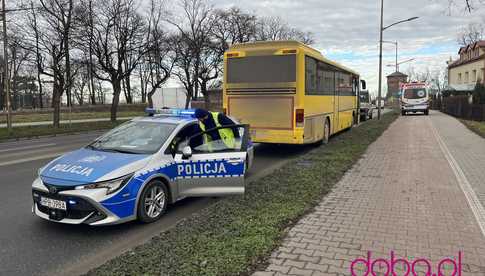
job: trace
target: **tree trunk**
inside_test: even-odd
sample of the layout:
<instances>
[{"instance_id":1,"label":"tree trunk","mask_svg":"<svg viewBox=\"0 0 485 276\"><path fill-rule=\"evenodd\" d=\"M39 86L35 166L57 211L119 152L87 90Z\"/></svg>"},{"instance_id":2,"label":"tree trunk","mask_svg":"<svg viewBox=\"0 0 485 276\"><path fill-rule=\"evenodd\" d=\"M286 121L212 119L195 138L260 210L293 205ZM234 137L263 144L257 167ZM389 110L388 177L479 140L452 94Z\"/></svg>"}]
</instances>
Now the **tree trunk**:
<instances>
[{"instance_id":1,"label":"tree trunk","mask_svg":"<svg viewBox=\"0 0 485 276\"><path fill-rule=\"evenodd\" d=\"M52 100L53 102L54 107L53 120L53 124L54 128L59 128L60 126L60 99L56 97L55 99L54 96Z\"/></svg>"},{"instance_id":2,"label":"tree trunk","mask_svg":"<svg viewBox=\"0 0 485 276\"><path fill-rule=\"evenodd\" d=\"M38 89L39 101L39 106L42 110L43 106L43 88L41 80L40 72L38 69L37 74Z\"/></svg>"},{"instance_id":3,"label":"tree trunk","mask_svg":"<svg viewBox=\"0 0 485 276\"><path fill-rule=\"evenodd\" d=\"M132 96L130 75L127 75L125 78L124 82L126 91L126 100L127 104L132 104L133 102Z\"/></svg>"},{"instance_id":4,"label":"tree trunk","mask_svg":"<svg viewBox=\"0 0 485 276\"><path fill-rule=\"evenodd\" d=\"M207 81L203 80L201 83L201 93L202 93L204 97L204 101L205 109L208 110L210 109L210 101L209 94L207 90Z\"/></svg>"},{"instance_id":5,"label":"tree trunk","mask_svg":"<svg viewBox=\"0 0 485 276\"><path fill-rule=\"evenodd\" d=\"M191 101L192 100L193 92L194 88L191 86L190 86L186 88L187 90L186 96L187 94L185 105L185 109L188 109Z\"/></svg>"},{"instance_id":6,"label":"tree trunk","mask_svg":"<svg viewBox=\"0 0 485 276\"><path fill-rule=\"evenodd\" d=\"M143 74L141 69L140 68L139 78L140 76L140 81L141 99L142 103L146 103L147 99L147 89Z\"/></svg>"},{"instance_id":7,"label":"tree trunk","mask_svg":"<svg viewBox=\"0 0 485 276\"><path fill-rule=\"evenodd\" d=\"M111 108L111 120L112 122L116 122L117 116L117 110L119 102L119 98L121 91L121 80L117 79L116 79L112 81L113 92L113 96Z\"/></svg>"},{"instance_id":8,"label":"tree trunk","mask_svg":"<svg viewBox=\"0 0 485 276\"><path fill-rule=\"evenodd\" d=\"M72 101L71 92L72 88L71 69L70 63L69 42L69 36L67 33L65 40L65 78L64 78L66 85L67 83L66 90L67 102L67 106L72 106Z\"/></svg>"},{"instance_id":9,"label":"tree trunk","mask_svg":"<svg viewBox=\"0 0 485 276\"><path fill-rule=\"evenodd\" d=\"M4 108L4 101L6 100L6 96L4 90L4 85L3 81L4 79L4 75L2 74L0 74L1 77L0 82L1 87L0 88L0 110L3 110Z\"/></svg>"},{"instance_id":10,"label":"tree trunk","mask_svg":"<svg viewBox=\"0 0 485 276\"><path fill-rule=\"evenodd\" d=\"M121 82L121 87L124 94L125 100L128 104L128 98L126 86L124 77Z\"/></svg>"},{"instance_id":11,"label":"tree trunk","mask_svg":"<svg viewBox=\"0 0 485 276\"><path fill-rule=\"evenodd\" d=\"M58 84L54 83L54 84L52 100L52 105L54 109L53 118L53 124L54 128L59 128L60 124L60 110L61 100L62 90L62 86Z\"/></svg>"},{"instance_id":12,"label":"tree trunk","mask_svg":"<svg viewBox=\"0 0 485 276\"><path fill-rule=\"evenodd\" d=\"M156 92L156 88L152 88L150 92L147 94L148 98L148 107L153 108L153 101L152 97L155 93Z\"/></svg>"},{"instance_id":13,"label":"tree trunk","mask_svg":"<svg viewBox=\"0 0 485 276\"><path fill-rule=\"evenodd\" d=\"M91 103L92 105L96 105L96 97L94 84L93 61L92 44L93 46L93 19L92 0L90 0L89 3L89 22L90 27L89 42L89 70L88 68L89 75L89 79L90 95Z\"/></svg>"}]
</instances>

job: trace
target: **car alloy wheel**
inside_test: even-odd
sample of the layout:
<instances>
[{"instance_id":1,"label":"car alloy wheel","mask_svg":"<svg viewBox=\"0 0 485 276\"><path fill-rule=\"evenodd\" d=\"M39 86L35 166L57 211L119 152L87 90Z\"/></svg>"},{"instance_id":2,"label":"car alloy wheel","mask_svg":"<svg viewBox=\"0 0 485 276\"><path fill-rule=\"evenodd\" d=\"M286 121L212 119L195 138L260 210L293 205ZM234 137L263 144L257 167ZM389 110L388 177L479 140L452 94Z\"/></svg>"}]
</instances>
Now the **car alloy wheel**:
<instances>
[{"instance_id":1,"label":"car alloy wheel","mask_svg":"<svg viewBox=\"0 0 485 276\"><path fill-rule=\"evenodd\" d=\"M155 221L159 219L165 212L167 207L168 201L168 191L166 187L162 182L158 180L154 180L147 184L142 193L140 197L138 208L138 219L143 222L147 223Z\"/></svg>"},{"instance_id":2,"label":"car alloy wheel","mask_svg":"<svg viewBox=\"0 0 485 276\"><path fill-rule=\"evenodd\" d=\"M163 210L165 203L166 196L164 191L163 190L160 186L153 186L149 191L146 196L145 199L145 211L147 215L151 218L154 218L158 217Z\"/></svg>"}]
</instances>

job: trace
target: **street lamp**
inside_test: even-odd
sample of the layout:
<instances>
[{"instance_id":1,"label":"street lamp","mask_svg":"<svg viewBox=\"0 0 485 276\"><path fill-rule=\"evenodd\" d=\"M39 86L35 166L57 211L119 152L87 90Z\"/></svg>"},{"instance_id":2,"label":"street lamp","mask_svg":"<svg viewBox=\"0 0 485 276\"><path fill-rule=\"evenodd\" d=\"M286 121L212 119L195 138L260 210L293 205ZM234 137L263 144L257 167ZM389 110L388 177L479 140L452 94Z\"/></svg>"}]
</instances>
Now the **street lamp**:
<instances>
[{"instance_id":1,"label":"street lamp","mask_svg":"<svg viewBox=\"0 0 485 276\"><path fill-rule=\"evenodd\" d=\"M396 72L399 71L399 65L415 60L415 58L413 58L399 62L396 62L396 64L389 64L386 66L390 67L394 67L395 65L396 69Z\"/></svg>"},{"instance_id":2,"label":"street lamp","mask_svg":"<svg viewBox=\"0 0 485 276\"><path fill-rule=\"evenodd\" d=\"M382 53L383 35L383 31L393 26L401 23L408 22L419 18L417 17L412 17L405 20L402 20L389 25L385 27L383 25L383 16L384 0L381 0L381 7L380 28L379 32L380 36L379 42L379 66L378 87L378 120L380 120L381 114L381 99L382 87L381 89L382 83Z\"/></svg>"}]
</instances>

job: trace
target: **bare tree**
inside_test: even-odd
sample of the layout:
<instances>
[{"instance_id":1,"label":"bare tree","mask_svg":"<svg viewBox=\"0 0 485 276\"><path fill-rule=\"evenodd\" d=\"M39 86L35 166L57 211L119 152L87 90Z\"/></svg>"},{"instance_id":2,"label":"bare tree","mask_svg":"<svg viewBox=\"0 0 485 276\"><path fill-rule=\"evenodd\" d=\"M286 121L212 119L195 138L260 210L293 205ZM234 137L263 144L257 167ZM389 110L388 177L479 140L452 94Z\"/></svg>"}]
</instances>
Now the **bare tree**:
<instances>
[{"instance_id":1,"label":"bare tree","mask_svg":"<svg viewBox=\"0 0 485 276\"><path fill-rule=\"evenodd\" d=\"M429 67L423 68L422 70L416 71L414 67L412 66L410 66L407 70L406 74L408 75L408 81L424 82L425 83L430 84L432 80L432 75L430 70Z\"/></svg>"},{"instance_id":2,"label":"bare tree","mask_svg":"<svg viewBox=\"0 0 485 276\"><path fill-rule=\"evenodd\" d=\"M19 36L19 31L15 27L9 35L9 43L8 47L10 51L9 68L8 76L11 83L12 96L16 100L19 96L19 92L18 87L19 81L24 78L21 74L22 67L27 63L31 55L31 51L28 45L24 43L24 39ZM14 110L19 107L16 101L13 101L12 107Z\"/></svg>"},{"instance_id":3,"label":"bare tree","mask_svg":"<svg viewBox=\"0 0 485 276\"><path fill-rule=\"evenodd\" d=\"M461 46L466 46L470 44L474 43L483 39L485 31L485 25L482 23L471 23L459 30L457 41Z\"/></svg>"},{"instance_id":4,"label":"bare tree","mask_svg":"<svg viewBox=\"0 0 485 276\"><path fill-rule=\"evenodd\" d=\"M245 43L254 40L256 35L256 23L257 21L256 16L245 12L236 7L233 7L228 10L217 10L215 13L214 25L212 29L212 35L218 42L220 46L220 53L224 53L228 49L230 45L237 43Z\"/></svg>"},{"instance_id":5,"label":"bare tree","mask_svg":"<svg viewBox=\"0 0 485 276\"><path fill-rule=\"evenodd\" d=\"M219 78L222 73L223 52L221 53L221 49L218 44L209 42L209 46L204 49L201 54L201 58L199 78L199 82L201 90L202 95L204 96L205 106L208 110L210 102L208 87L211 82Z\"/></svg>"},{"instance_id":6,"label":"bare tree","mask_svg":"<svg viewBox=\"0 0 485 276\"><path fill-rule=\"evenodd\" d=\"M208 45L209 38L211 34L214 21L214 15L212 7L204 0L179 0L178 5L182 12L182 15L177 15L173 13L169 13L169 17L165 20L177 29L177 35L172 38L173 44L171 43L173 52L175 53L175 64L176 68L173 73L183 84L186 90L187 98L185 104L186 108L188 107L192 98L197 96L199 91L199 78L201 70L202 54L204 50Z\"/></svg>"},{"instance_id":7,"label":"bare tree","mask_svg":"<svg viewBox=\"0 0 485 276\"><path fill-rule=\"evenodd\" d=\"M146 38L148 46L148 50L144 59L143 66L143 72L141 80L141 87L142 99L144 92L148 100L149 107L153 107L153 100L152 98L155 93L169 78L175 62L171 48L169 44L169 37L165 32L162 24L163 6L152 0L149 18L147 36Z\"/></svg>"},{"instance_id":8,"label":"bare tree","mask_svg":"<svg viewBox=\"0 0 485 276\"><path fill-rule=\"evenodd\" d=\"M111 83L113 91L111 110L111 120L116 122L117 110L120 98L121 89L121 83L138 65L140 61L145 54L147 48L143 38L144 36L145 26L143 18L137 11L138 7L135 0L109 0L100 3L97 11L93 16L93 22L92 26L93 32L92 49L96 62L97 70L93 70L93 73L97 79ZM126 65L126 59L131 56L131 63Z\"/></svg>"},{"instance_id":9,"label":"bare tree","mask_svg":"<svg viewBox=\"0 0 485 276\"><path fill-rule=\"evenodd\" d=\"M457 8L459 9L463 9L465 11L470 13L484 6L485 2L484 0L448 0L448 8L450 11Z\"/></svg>"},{"instance_id":10,"label":"bare tree","mask_svg":"<svg viewBox=\"0 0 485 276\"><path fill-rule=\"evenodd\" d=\"M26 40L33 46L32 49L35 49L36 63L39 72L38 77L39 84L41 84L41 80L40 74L50 77L53 83L52 100L52 107L54 108L53 121L54 127L59 127L60 119L60 114L61 98L65 91L68 97L68 104L70 97L70 92L72 81L70 55L70 49L71 35L73 24L72 19L72 13L75 5L74 0L39 0L41 5L37 14L34 10L29 16L28 25L31 35Z\"/></svg>"},{"instance_id":11,"label":"bare tree","mask_svg":"<svg viewBox=\"0 0 485 276\"><path fill-rule=\"evenodd\" d=\"M37 23L37 12L34 8L33 0L30 3L31 10L31 14L27 18L28 25L33 32L34 38L31 48L35 49L34 50L35 58L35 65L37 74L38 92L38 97L39 107L43 109L43 87L41 79L43 59L43 55L41 53L39 38L39 31Z\"/></svg>"},{"instance_id":12,"label":"bare tree","mask_svg":"<svg viewBox=\"0 0 485 276\"><path fill-rule=\"evenodd\" d=\"M444 90L448 84L448 70L446 69L443 70L437 69L433 71L432 70L430 84L440 92Z\"/></svg>"},{"instance_id":13,"label":"bare tree","mask_svg":"<svg viewBox=\"0 0 485 276\"><path fill-rule=\"evenodd\" d=\"M310 32L304 32L300 30L290 27L287 22L283 21L280 17L264 17L259 19L256 25L256 40L260 41L275 40L296 40L309 45L314 43L313 34Z\"/></svg>"},{"instance_id":14,"label":"bare tree","mask_svg":"<svg viewBox=\"0 0 485 276\"><path fill-rule=\"evenodd\" d=\"M73 62L74 72L72 88L73 90L73 100L74 98L81 107L84 103L87 95L89 99L91 95L89 90L90 83L89 60L85 56L80 60L74 60ZM86 88L88 93L86 96L86 90Z\"/></svg>"}]
</instances>

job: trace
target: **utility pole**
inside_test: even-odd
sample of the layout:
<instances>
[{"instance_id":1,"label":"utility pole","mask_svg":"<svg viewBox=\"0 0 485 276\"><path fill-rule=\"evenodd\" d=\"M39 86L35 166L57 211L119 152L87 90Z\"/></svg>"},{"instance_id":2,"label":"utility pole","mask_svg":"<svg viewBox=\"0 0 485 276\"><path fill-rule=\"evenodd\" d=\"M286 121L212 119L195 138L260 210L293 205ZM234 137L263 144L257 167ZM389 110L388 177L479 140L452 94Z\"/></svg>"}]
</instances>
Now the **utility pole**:
<instances>
[{"instance_id":1,"label":"utility pole","mask_svg":"<svg viewBox=\"0 0 485 276\"><path fill-rule=\"evenodd\" d=\"M380 25L379 32L380 36L379 43L379 66L378 87L378 96L377 100L378 114L378 120L380 120L381 116L381 107L382 79L382 54L383 34L383 12L384 0L381 0L381 6Z\"/></svg>"},{"instance_id":2,"label":"utility pole","mask_svg":"<svg viewBox=\"0 0 485 276\"><path fill-rule=\"evenodd\" d=\"M380 28L379 35L380 33L379 48L379 66L378 87L378 101L377 105L378 107L378 120L380 120L381 116L381 106L382 74L382 45L384 41L383 40L383 32L387 29L398 24L411 21L419 18L417 17L412 17L405 20L402 20L389 25L385 27L383 27L383 12L384 0L381 0L381 9ZM397 41L395 42L396 48L396 70L398 70L397 55Z\"/></svg>"},{"instance_id":3,"label":"utility pole","mask_svg":"<svg viewBox=\"0 0 485 276\"><path fill-rule=\"evenodd\" d=\"M88 71L89 78L89 82L91 94L90 96L91 98L91 103L93 106L96 102L94 82L93 75L93 57L92 50L93 40L92 42L93 34L93 19L92 12L93 14L92 5L92 0L89 0L89 33L90 31L89 38L89 73Z\"/></svg>"},{"instance_id":4,"label":"utility pole","mask_svg":"<svg viewBox=\"0 0 485 276\"><path fill-rule=\"evenodd\" d=\"M10 91L10 82L8 72L9 72L8 67L8 43L6 23L6 15L5 0L2 0L2 14L3 28L4 60L4 89L6 93L7 118L7 123L8 133L11 134L12 130L12 121Z\"/></svg>"}]
</instances>

